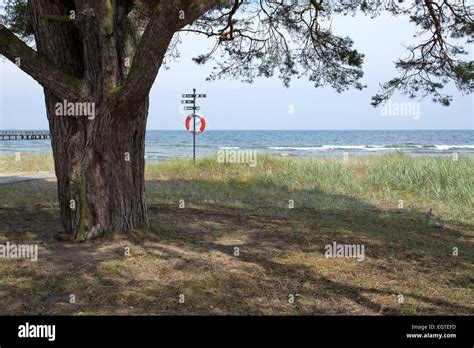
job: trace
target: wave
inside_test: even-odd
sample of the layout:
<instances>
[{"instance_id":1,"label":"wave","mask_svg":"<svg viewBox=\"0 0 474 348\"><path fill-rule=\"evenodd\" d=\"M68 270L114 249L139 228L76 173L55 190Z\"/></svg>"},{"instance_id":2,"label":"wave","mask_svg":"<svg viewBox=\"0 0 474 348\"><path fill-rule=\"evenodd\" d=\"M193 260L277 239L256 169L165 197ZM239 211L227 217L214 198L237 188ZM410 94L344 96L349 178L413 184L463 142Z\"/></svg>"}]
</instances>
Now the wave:
<instances>
[{"instance_id":1,"label":"wave","mask_svg":"<svg viewBox=\"0 0 474 348\"><path fill-rule=\"evenodd\" d=\"M474 145L452 145L424 144L425 145L416 144L409 143L407 144L385 145L384 147L387 148L395 148L408 149L412 148L427 149L434 149L442 151L446 150L459 149L474 149Z\"/></svg>"},{"instance_id":2,"label":"wave","mask_svg":"<svg viewBox=\"0 0 474 348\"><path fill-rule=\"evenodd\" d=\"M439 150L445 150L462 149L474 149L474 145L435 145L436 149Z\"/></svg>"},{"instance_id":3,"label":"wave","mask_svg":"<svg viewBox=\"0 0 474 348\"><path fill-rule=\"evenodd\" d=\"M304 147L283 147L271 146L266 147L269 149L276 150L298 150L305 151L320 150L322 146Z\"/></svg>"},{"instance_id":4,"label":"wave","mask_svg":"<svg viewBox=\"0 0 474 348\"><path fill-rule=\"evenodd\" d=\"M412 149L414 150L419 149L443 151L459 149L474 149L474 145L448 145L426 144L425 145L408 143L410 144L373 145L327 145L305 146L267 146L266 149L281 151L318 151L341 150L371 151L383 151L408 150Z\"/></svg>"},{"instance_id":5,"label":"wave","mask_svg":"<svg viewBox=\"0 0 474 348\"><path fill-rule=\"evenodd\" d=\"M275 150L311 151L318 151L339 150L353 150L370 151L381 150L385 149L381 146L351 145L318 145L320 146L304 147L267 147L268 149Z\"/></svg>"}]
</instances>

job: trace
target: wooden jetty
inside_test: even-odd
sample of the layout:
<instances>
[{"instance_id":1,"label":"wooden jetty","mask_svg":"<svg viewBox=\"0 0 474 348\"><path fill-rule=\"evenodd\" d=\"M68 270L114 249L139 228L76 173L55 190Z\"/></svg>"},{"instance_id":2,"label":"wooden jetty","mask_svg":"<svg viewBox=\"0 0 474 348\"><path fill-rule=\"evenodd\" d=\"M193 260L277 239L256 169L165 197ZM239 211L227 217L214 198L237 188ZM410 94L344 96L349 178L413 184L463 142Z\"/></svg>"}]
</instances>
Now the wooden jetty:
<instances>
[{"instance_id":1,"label":"wooden jetty","mask_svg":"<svg viewBox=\"0 0 474 348\"><path fill-rule=\"evenodd\" d=\"M0 140L29 140L42 139L46 139L50 138L50 132L48 131L21 131L23 130L15 131L4 131L0 130Z\"/></svg>"}]
</instances>

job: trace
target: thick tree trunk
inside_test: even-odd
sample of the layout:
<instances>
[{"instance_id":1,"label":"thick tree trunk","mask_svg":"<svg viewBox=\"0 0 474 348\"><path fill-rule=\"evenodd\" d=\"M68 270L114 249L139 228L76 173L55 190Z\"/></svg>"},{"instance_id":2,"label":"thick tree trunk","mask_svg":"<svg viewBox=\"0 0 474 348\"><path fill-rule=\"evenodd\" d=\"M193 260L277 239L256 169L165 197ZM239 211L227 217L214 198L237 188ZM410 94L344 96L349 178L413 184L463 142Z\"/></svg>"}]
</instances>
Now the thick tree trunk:
<instances>
[{"instance_id":1,"label":"thick tree trunk","mask_svg":"<svg viewBox=\"0 0 474 348\"><path fill-rule=\"evenodd\" d=\"M145 195L144 166L144 145L146 122L148 111L148 101L137 107L135 115L114 115L109 109L102 109L95 116L95 120L90 120L86 117L57 116L55 106L58 101L46 91L47 106L58 187L59 204L64 228L77 240L91 239L108 232L129 231L134 228L148 225Z\"/></svg>"},{"instance_id":2,"label":"thick tree trunk","mask_svg":"<svg viewBox=\"0 0 474 348\"><path fill-rule=\"evenodd\" d=\"M47 112L51 133L60 208L64 227L76 241L90 239L109 232L125 232L148 223L145 196L144 167L144 147L146 123L148 111L148 96L174 34L217 4L219 0L197 0L151 1L111 0L102 1L90 0L29 0L29 12L35 36L36 52L0 24L0 51L15 63L19 57L22 69L33 77L44 87ZM67 105L67 113L59 112L58 105ZM77 108L69 114L69 105ZM85 106L86 110L77 111L79 106Z\"/></svg>"},{"instance_id":3,"label":"thick tree trunk","mask_svg":"<svg viewBox=\"0 0 474 348\"><path fill-rule=\"evenodd\" d=\"M148 225L145 195L144 170L144 146L146 123L148 111L148 98L134 100L128 107L126 113L115 108L112 101L114 88L123 84L127 69L123 52L127 50L132 57L136 42L130 38L141 28L136 27L125 29L120 26L109 26L106 6L100 2L88 0L73 2L46 2L32 0L32 13L38 50L54 64L71 75L83 79L88 87L87 94L73 100L54 94L52 90L45 88L46 107L51 134L61 216L65 230L76 240L91 239L106 233L129 231L134 228ZM86 104L95 108L95 115L62 115L57 112L57 103ZM66 25L44 20L45 15L67 15L74 8L80 21L78 25ZM117 21L126 25L124 18L127 14L122 8L115 7L112 11L117 14Z\"/></svg>"}]
</instances>

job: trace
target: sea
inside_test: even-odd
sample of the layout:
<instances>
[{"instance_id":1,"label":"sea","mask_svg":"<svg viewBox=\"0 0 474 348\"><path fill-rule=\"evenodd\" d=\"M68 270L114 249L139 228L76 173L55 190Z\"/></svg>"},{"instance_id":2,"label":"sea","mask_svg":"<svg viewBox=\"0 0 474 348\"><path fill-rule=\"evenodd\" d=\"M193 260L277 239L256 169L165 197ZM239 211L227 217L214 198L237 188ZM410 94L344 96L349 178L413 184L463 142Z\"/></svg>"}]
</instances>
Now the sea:
<instances>
[{"instance_id":1,"label":"sea","mask_svg":"<svg viewBox=\"0 0 474 348\"><path fill-rule=\"evenodd\" d=\"M347 155L354 156L377 156L399 151L415 156L451 156L455 154L474 156L474 130L210 130L196 136L196 157L215 155L220 150L256 150L256 154L269 154L278 156L301 157L314 157L321 156L338 157ZM146 132L146 161L153 161L189 157L193 156L192 134L185 131L175 130L151 130ZM52 153L50 139L43 140L10 140L0 141L0 154L9 154L21 152Z\"/></svg>"}]
</instances>

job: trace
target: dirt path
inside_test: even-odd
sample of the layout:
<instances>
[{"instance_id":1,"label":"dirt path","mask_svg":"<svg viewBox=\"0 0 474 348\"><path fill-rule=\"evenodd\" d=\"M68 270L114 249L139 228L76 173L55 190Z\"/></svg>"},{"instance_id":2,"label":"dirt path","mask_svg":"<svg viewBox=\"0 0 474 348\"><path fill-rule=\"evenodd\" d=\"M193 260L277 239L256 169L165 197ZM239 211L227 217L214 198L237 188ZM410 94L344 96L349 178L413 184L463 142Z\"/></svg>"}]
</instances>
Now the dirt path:
<instances>
[{"instance_id":1,"label":"dirt path","mask_svg":"<svg viewBox=\"0 0 474 348\"><path fill-rule=\"evenodd\" d=\"M53 172L23 172L19 173L0 173L0 185L15 183L23 181L26 181L42 179L55 179L55 176Z\"/></svg>"}]
</instances>

